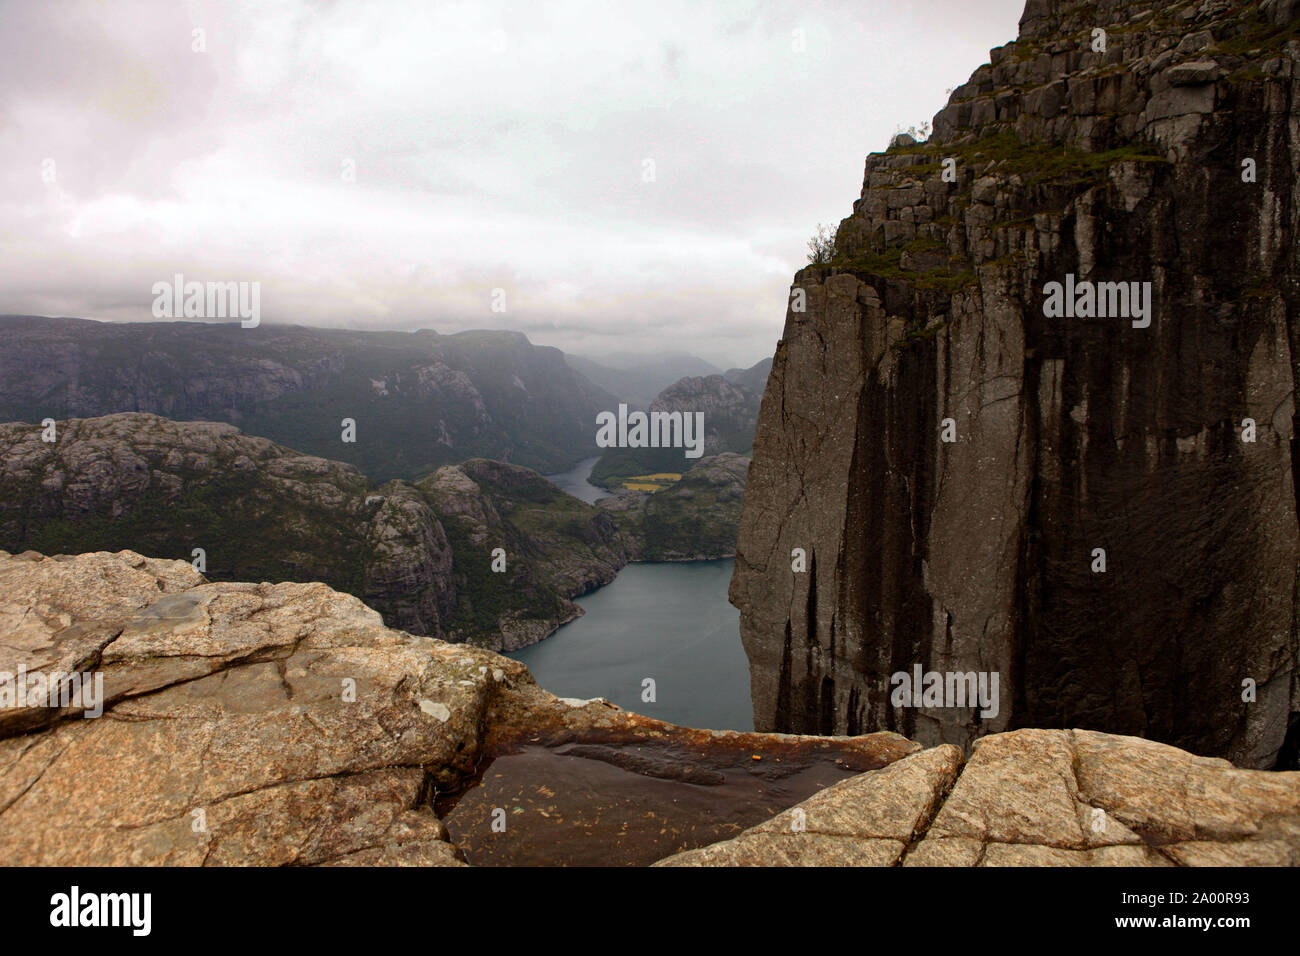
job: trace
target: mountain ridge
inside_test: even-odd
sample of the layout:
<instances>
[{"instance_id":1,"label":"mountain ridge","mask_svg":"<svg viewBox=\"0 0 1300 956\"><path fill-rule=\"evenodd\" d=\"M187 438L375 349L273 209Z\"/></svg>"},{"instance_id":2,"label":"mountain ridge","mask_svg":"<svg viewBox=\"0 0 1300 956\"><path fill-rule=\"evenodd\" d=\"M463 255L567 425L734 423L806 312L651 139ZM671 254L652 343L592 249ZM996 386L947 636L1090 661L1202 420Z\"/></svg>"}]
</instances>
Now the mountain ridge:
<instances>
[{"instance_id":1,"label":"mountain ridge","mask_svg":"<svg viewBox=\"0 0 1300 956\"><path fill-rule=\"evenodd\" d=\"M273 324L243 330L235 324L188 322L103 323L90 320L0 315L0 333L7 347L0 353L0 420L40 421L45 418L92 417L126 411L159 414L177 420L220 420L306 452L352 463L376 480L417 477L445 464L480 456L512 461L540 471L559 471L595 452L595 416L614 400L571 369L559 349L533 345L522 332L474 330L459 333L366 331ZM343 441L344 418L356 422L355 442Z\"/></svg>"},{"instance_id":2,"label":"mountain ridge","mask_svg":"<svg viewBox=\"0 0 1300 956\"><path fill-rule=\"evenodd\" d=\"M573 599L609 583L630 560L708 560L733 554L746 464L725 456L703 458L679 488L590 505L570 496L530 469L481 457L446 465L414 481L372 482L353 465L296 451L222 422L178 422L141 412L56 422L51 442L43 425L0 423L0 548L45 553L133 550L189 558L200 548L203 569L213 580L318 581L355 595L380 612L389 626L495 649L514 650L541 640L584 612Z\"/></svg>"}]
</instances>

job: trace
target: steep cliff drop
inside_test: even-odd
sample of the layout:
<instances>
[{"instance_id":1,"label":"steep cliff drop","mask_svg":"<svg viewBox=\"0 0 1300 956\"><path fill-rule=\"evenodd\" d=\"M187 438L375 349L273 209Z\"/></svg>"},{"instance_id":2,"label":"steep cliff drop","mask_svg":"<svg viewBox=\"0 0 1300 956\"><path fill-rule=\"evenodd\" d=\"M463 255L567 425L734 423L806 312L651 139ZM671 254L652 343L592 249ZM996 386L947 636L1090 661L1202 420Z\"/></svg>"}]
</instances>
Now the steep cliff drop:
<instances>
[{"instance_id":1,"label":"steep cliff drop","mask_svg":"<svg viewBox=\"0 0 1300 956\"><path fill-rule=\"evenodd\" d=\"M1256 768L1293 763L1300 696L1296 663L1297 513L1293 469L1295 355L1300 355L1300 248L1296 242L1300 164L1300 4L1203 2L1147 7L1118 1L1028 0L1017 41L997 49L936 116L928 143L903 136L867 160L862 196L837 231L833 255L798 272L761 411L731 586L750 663L757 730L849 735L890 728L924 743L968 744L977 736L1022 727L1080 728L1142 736ZM891 674L921 671L999 674L1000 706L983 718L977 706L900 706L891 699Z\"/></svg>"}]
</instances>

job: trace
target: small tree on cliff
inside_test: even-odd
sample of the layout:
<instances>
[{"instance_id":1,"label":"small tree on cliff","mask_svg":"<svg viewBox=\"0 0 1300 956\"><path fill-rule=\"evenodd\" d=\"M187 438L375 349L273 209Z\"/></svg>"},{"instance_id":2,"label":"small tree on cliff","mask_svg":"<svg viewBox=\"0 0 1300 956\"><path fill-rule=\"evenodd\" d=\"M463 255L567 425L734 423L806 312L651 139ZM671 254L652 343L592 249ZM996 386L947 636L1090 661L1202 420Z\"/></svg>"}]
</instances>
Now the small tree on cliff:
<instances>
[{"instance_id":1,"label":"small tree on cliff","mask_svg":"<svg viewBox=\"0 0 1300 956\"><path fill-rule=\"evenodd\" d=\"M835 253L835 232L826 226L819 223L816 234L808 241L809 252L808 259L811 264L823 265L829 264Z\"/></svg>"},{"instance_id":2,"label":"small tree on cliff","mask_svg":"<svg viewBox=\"0 0 1300 956\"><path fill-rule=\"evenodd\" d=\"M931 125L929 121L923 121L919 126L913 125L905 129L900 126L895 133L905 133L910 136L919 143L928 141L931 133Z\"/></svg>"}]
</instances>

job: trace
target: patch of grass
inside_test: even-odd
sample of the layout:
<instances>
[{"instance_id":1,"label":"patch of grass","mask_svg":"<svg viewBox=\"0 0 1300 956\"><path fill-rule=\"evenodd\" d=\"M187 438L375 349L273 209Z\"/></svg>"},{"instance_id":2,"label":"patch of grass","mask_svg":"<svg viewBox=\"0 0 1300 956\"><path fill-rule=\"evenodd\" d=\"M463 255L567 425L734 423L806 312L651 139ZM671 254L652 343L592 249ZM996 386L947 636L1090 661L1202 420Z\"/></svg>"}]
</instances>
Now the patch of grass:
<instances>
[{"instance_id":1,"label":"patch of grass","mask_svg":"<svg viewBox=\"0 0 1300 956\"><path fill-rule=\"evenodd\" d=\"M682 474L673 472L660 472L651 474L632 476L623 482L623 487L629 490L651 492L657 492L673 485L682 479Z\"/></svg>"},{"instance_id":2,"label":"patch of grass","mask_svg":"<svg viewBox=\"0 0 1300 956\"><path fill-rule=\"evenodd\" d=\"M881 252L839 256L832 262L832 266L856 275L905 280L918 289L943 291L950 293L977 282L977 277L973 269L968 267L953 271L953 263L926 270L909 270L901 267L901 258L904 251L916 252L946 249L945 243L929 238L919 238L889 247ZM956 264L962 264L965 260L956 260Z\"/></svg>"},{"instance_id":3,"label":"patch of grass","mask_svg":"<svg viewBox=\"0 0 1300 956\"><path fill-rule=\"evenodd\" d=\"M1300 39L1300 17L1284 25L1275 25L1256 10L1253 15L1233 22L1238 23L1244 19L1244 28L1232 37L1216 38L1215 54L1226 55L1246 56L1257 52L1261 56L1280 53L1291 39Z\"/></svg>"},{"instance_id":4,"label":"patch of grass","mask_svg":"<svg viewBox=\"0 0 1300 956\"><path fill-rule=\"evenodd\" d=\"M974 270L968 268L949 274L939 274L935 272L922 274L914 283L918 288L940 290L950 294L970 286L978 284L978 276Z\"/></svg>"},{"instance_id":5,"label":"patch of grass","mask_svg":"<svg viewBox=\"0 0 1300 956\"><path fill-rule=\"evenodd\" d=\"M1034 59L1043 51L1043 44L1036 40L1016 40L1009 43L1015 48L1005 52L1004 58L1013 62L1019 62Z\"/></svg>"},{"instance_id":6,"label":"patch of grass","mask_svg":"<svg viewBox=\"0 0 1300 956\"><path fill-rule=\"evenodd\" d=\"M1025 184L1030 186L1045 182L1084 184L1104 181L1113 165L1122 162L1143 162L1168 163L1167 159L1147 146L1133 145L1100 152L1089 152L1073 146L1062 147L1044 143L1024 144L1012 131L992 135L965 147L963 159L972 163L987 163L984 173L993 172L1010 176L1020 176Z\"/></svg>"},{"instance_id":7,"label":"patch of grass","mask_svg":"<svg viewBox=\"0 0 1300 956\"><path fill-rule=\"evenodd\" d=\"M866 273L886 277L899 277L903 275L899 264L905 246L898 244L887 248L881 252L869 252L853 254L838 253L831 263L832 267L859 273Z\"/></svg>"},{"instance_id":8,"label":"patch of grass","mask_svg":"<svg viewBox=\"0 0 1300 956\"><path fill-rule=\"evenodd\" d=\"M676 473L672 470L686 461L683 448L615 448L607 450L593 468L588 480L591 484L614 491L624 486L624 482L634 480L639 476Z\"/></svg>"},{"instance_id":9,"label":"patch of grass","mask_svg":"<svg viewBox=\"0 0 1300 956\"><path fill-rule=\"evenodd\" d=\"M1264 82L1269 79L1282 79L1278 77L1274 77L1266 73L1256 65L1252 64L1226 75L1226 80L1231 84Z\"/></svg>"},{"instance_id":10,"label":"patch of grass","mask_svg":"<svg viewBox=\"0 0 1300 956\"><path fill-rule=\"evenodd\" d=\"M1019 176L1027 186L1045 182L1090 183L1104 181L1112 165L1122 162L1168 163L1167 159L1150 146L1136 144L1100 152L1091 152L1074 147L1040 143L1024 144L1012 130L1001 130L964 144L921 144L899 150L910 154L934 156L936 161L899 170L900 174L926 176L941 170L943 158L956 158L960 167L975 167L982 176L994 172L1007 176Z\"/></svg>"}]
</instances>

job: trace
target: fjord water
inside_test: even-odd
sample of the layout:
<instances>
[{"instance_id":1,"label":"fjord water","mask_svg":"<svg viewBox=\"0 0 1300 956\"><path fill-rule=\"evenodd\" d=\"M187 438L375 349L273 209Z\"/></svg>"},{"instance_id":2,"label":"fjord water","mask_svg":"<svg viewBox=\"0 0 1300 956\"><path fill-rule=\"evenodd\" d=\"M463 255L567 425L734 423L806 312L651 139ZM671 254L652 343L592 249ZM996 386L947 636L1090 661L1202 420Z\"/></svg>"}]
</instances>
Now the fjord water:
<instances>
[{"instance_id":1,"label":"fjord water","mask_svg":"<svg viewBox=\"0 0 1300 956\"><path fill-rule=\"evenodd\" d=\"M610 492L589 483L588 479L594 466L599 460L598 456L585 459L566 472L544 476L553 484L565 492L591 505L600 498L609 496Z\"/></svg>"},{"instance_id":2,"label":"fjord water","mask_svg":"<svg viewBox=\"0 0 1300 956\"><path fill-rule=\"evenodd\" d=\"M625 709L684 726L720 730L753 730L748 661L739 638L739 612L726 601L733 559L696 562L630 564L620 571L614 582L577 600L587 613L539 643L507 655L527 665L540 685L558 696L579 698L604 697ZM655 702L641 700L644 679L655 680Z\"/></svg>"}]
</instances>

